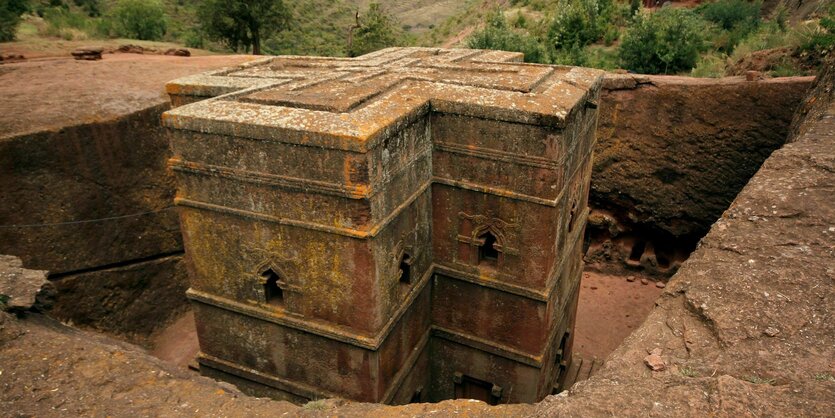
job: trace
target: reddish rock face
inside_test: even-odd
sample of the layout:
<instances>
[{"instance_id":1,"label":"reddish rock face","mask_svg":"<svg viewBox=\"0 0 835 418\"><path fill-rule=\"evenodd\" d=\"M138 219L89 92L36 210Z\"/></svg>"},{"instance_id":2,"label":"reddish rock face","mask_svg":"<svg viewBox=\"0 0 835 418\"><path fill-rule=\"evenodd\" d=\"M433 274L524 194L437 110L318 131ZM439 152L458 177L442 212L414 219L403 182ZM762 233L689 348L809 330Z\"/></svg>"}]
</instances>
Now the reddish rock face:
<instances>
[{"instance_id":1,"label":"reddish rock face","mask_svg":"<svg viewBox=\"0 0 835 418\"><path fill-rule=\"evenodd\" d=\"M521 54L492 51L392 48L354 59L277 57L225 70L177 80L166 87L176 108L164 115L174 155L169 164L177 178L179 207L201 349L201 371L233 381L255 393L296 401L337 396L356 400L392 403L474 397L491 403L532 402L550 394L570 359L571 333L582 264L581 257L601 72L587 69L521 64Z\"/></svg>"}]
</instances>

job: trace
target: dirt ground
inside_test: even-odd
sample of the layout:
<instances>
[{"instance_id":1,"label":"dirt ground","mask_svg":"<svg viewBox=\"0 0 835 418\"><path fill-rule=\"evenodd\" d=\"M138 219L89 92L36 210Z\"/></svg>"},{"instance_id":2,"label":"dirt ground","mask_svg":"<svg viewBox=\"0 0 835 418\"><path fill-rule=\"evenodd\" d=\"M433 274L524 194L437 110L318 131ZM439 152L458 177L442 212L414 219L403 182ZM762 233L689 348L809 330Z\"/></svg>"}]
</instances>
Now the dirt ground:
<instances>
[{"instance_id":1,"label":"dirt ground","mask_svg":"<svg viewBox=\"0 0 835 418\"><path fill-rule=\"evenodd\" d=\"M153 337L153 347L150 351L150 354L162 360L180 367L188 367L188 364L194 360L198 353L199 347L194 320L193 311L189 310L167 327Z\"/></svg>"},{"instance_id":2,"label":"dirt ground","mask_svg":"<svg viewBox=\"0 0 835 418\"><path fill-rule=\"evenodd\" d=\"M609 275L586 271L583 275L575 327L574 354L587 359L595 358L604 359L634 330L638 328L655 305L655 300L664 292L651 281L646 285L642 284L641 276L635 275L635 281L629 283L624 276Z\"/></svg>"}]
</instances>

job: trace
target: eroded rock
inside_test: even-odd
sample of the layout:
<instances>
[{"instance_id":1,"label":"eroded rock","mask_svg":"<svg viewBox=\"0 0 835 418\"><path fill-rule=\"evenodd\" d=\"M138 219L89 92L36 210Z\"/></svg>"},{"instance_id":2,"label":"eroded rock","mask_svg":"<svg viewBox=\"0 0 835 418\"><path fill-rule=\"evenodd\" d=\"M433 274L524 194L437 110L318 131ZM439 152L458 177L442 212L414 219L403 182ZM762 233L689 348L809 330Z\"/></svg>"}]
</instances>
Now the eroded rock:
<instances>
[{"instance_id":1,"label":"eroded rock","mask_svg":"<svg viewBox=\"0 0 835 418\"><path fill-rule=\"evenodd\" d=\"M75 50L70 54L77 60L98 60L102 59L102 54L104 50L102 47L82 47Z\"/></svg>"},{"instance_id":2,"label":"eroded rock","mask_svg":"<svg viewBox=\"0 0 835 418\"><path fill-rule=\"evenodd\" d=\"M18 257L7 255L0 255L0 306L5 305L5 309L12 311L24 311L30 309L35 305L37 296L44 285L48 283L47 278L47 272L42 270L30 270L24 268L22 262Z\"/></svg>"}]
</instances>

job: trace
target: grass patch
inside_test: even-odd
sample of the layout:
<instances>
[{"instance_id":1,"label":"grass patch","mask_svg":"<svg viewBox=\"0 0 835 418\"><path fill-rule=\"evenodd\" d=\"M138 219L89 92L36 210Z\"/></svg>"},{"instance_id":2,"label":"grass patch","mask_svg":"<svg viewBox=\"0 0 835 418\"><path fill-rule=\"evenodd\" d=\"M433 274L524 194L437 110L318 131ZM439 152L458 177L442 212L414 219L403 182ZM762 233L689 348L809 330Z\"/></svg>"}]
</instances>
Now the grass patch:
<instances>
[{"instance_id":1,"label":"grass patch","mask_svg":"<svg viewBox=\"0 0 835 418\"><path fill-rule=\"evenodd\" d=\"M835 376L833 376L833 374L825 372L821 373L817 373L814 375L814 379L818 381L835 381Z\"/></svg>"},{"instance_id":2,"label":"grass patch","mask_svg":"<svg viewBox=\"0 0 835 418\"><path fill-rule=\"evenodd\" d=\"M327 409L327 404L325 400L314 400L316 401L311 401L303 405L303 409L306 410L323 410Z\"/></svg>"},{"instance_id":3,"label":"grass patch","mask_svg":"<svg viewBox=\"0 0 835 418\"><path fill-rule=\"evenodd\" d=\"M753 375L742 378L744 379L744 380L754 384L764 384L773 385L776 383L776 379L770 378L764 378L757 375Z\"/></svg>"},{"instance_id":4,"label":"grass patch","mask_svg":"<svg viewBox=\"0 0 835 418\"><path fill-rule=\"evenodd\" d=\"M697 62L696 66L692 69L690 74L692 77L707 78L720 78L726 75L727 60L727 56L721 53L710 53L701 56Z\"/></svg>"},{"instance_id":5,"label":"grass patch","mask_svg":"<svg viewBox=\"0 0 835 418\"><path fill-rule=\"evenodd\" d=\"M684 376L692 378L698 377L699 375L697 371L688 366L686 366L680 369L680 373Z\"/></svg>"}]
</instances>

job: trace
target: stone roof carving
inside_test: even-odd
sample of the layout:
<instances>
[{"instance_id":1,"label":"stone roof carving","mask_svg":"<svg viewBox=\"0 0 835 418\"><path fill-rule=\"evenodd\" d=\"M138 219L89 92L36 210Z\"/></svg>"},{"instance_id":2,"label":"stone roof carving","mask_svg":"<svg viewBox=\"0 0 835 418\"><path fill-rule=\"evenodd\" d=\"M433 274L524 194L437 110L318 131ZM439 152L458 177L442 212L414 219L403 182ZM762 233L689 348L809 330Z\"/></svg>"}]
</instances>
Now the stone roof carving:
<instances>
[{"instance_id":1,"label":"stone roof carving","mask_svg":"<svg viewBox=\"0 0 835 418\"><path fill-rule=\"evenodd\" d=\"M360 151L366 150L391 127L410 121L429 110L521 123L562 127L570 110L585 99L589 88L600 77L601 71L582 68L551 66L521 63L521 53L462 49L412 48L390 48L356 58L332 58L287 56L272 57L216 72L182 78L168 84L167 91L171 96L219 96L192 105L177 108L164 114L164 124L169 127L204 132L267 139Z\"/></svg>"}]
</instances>

